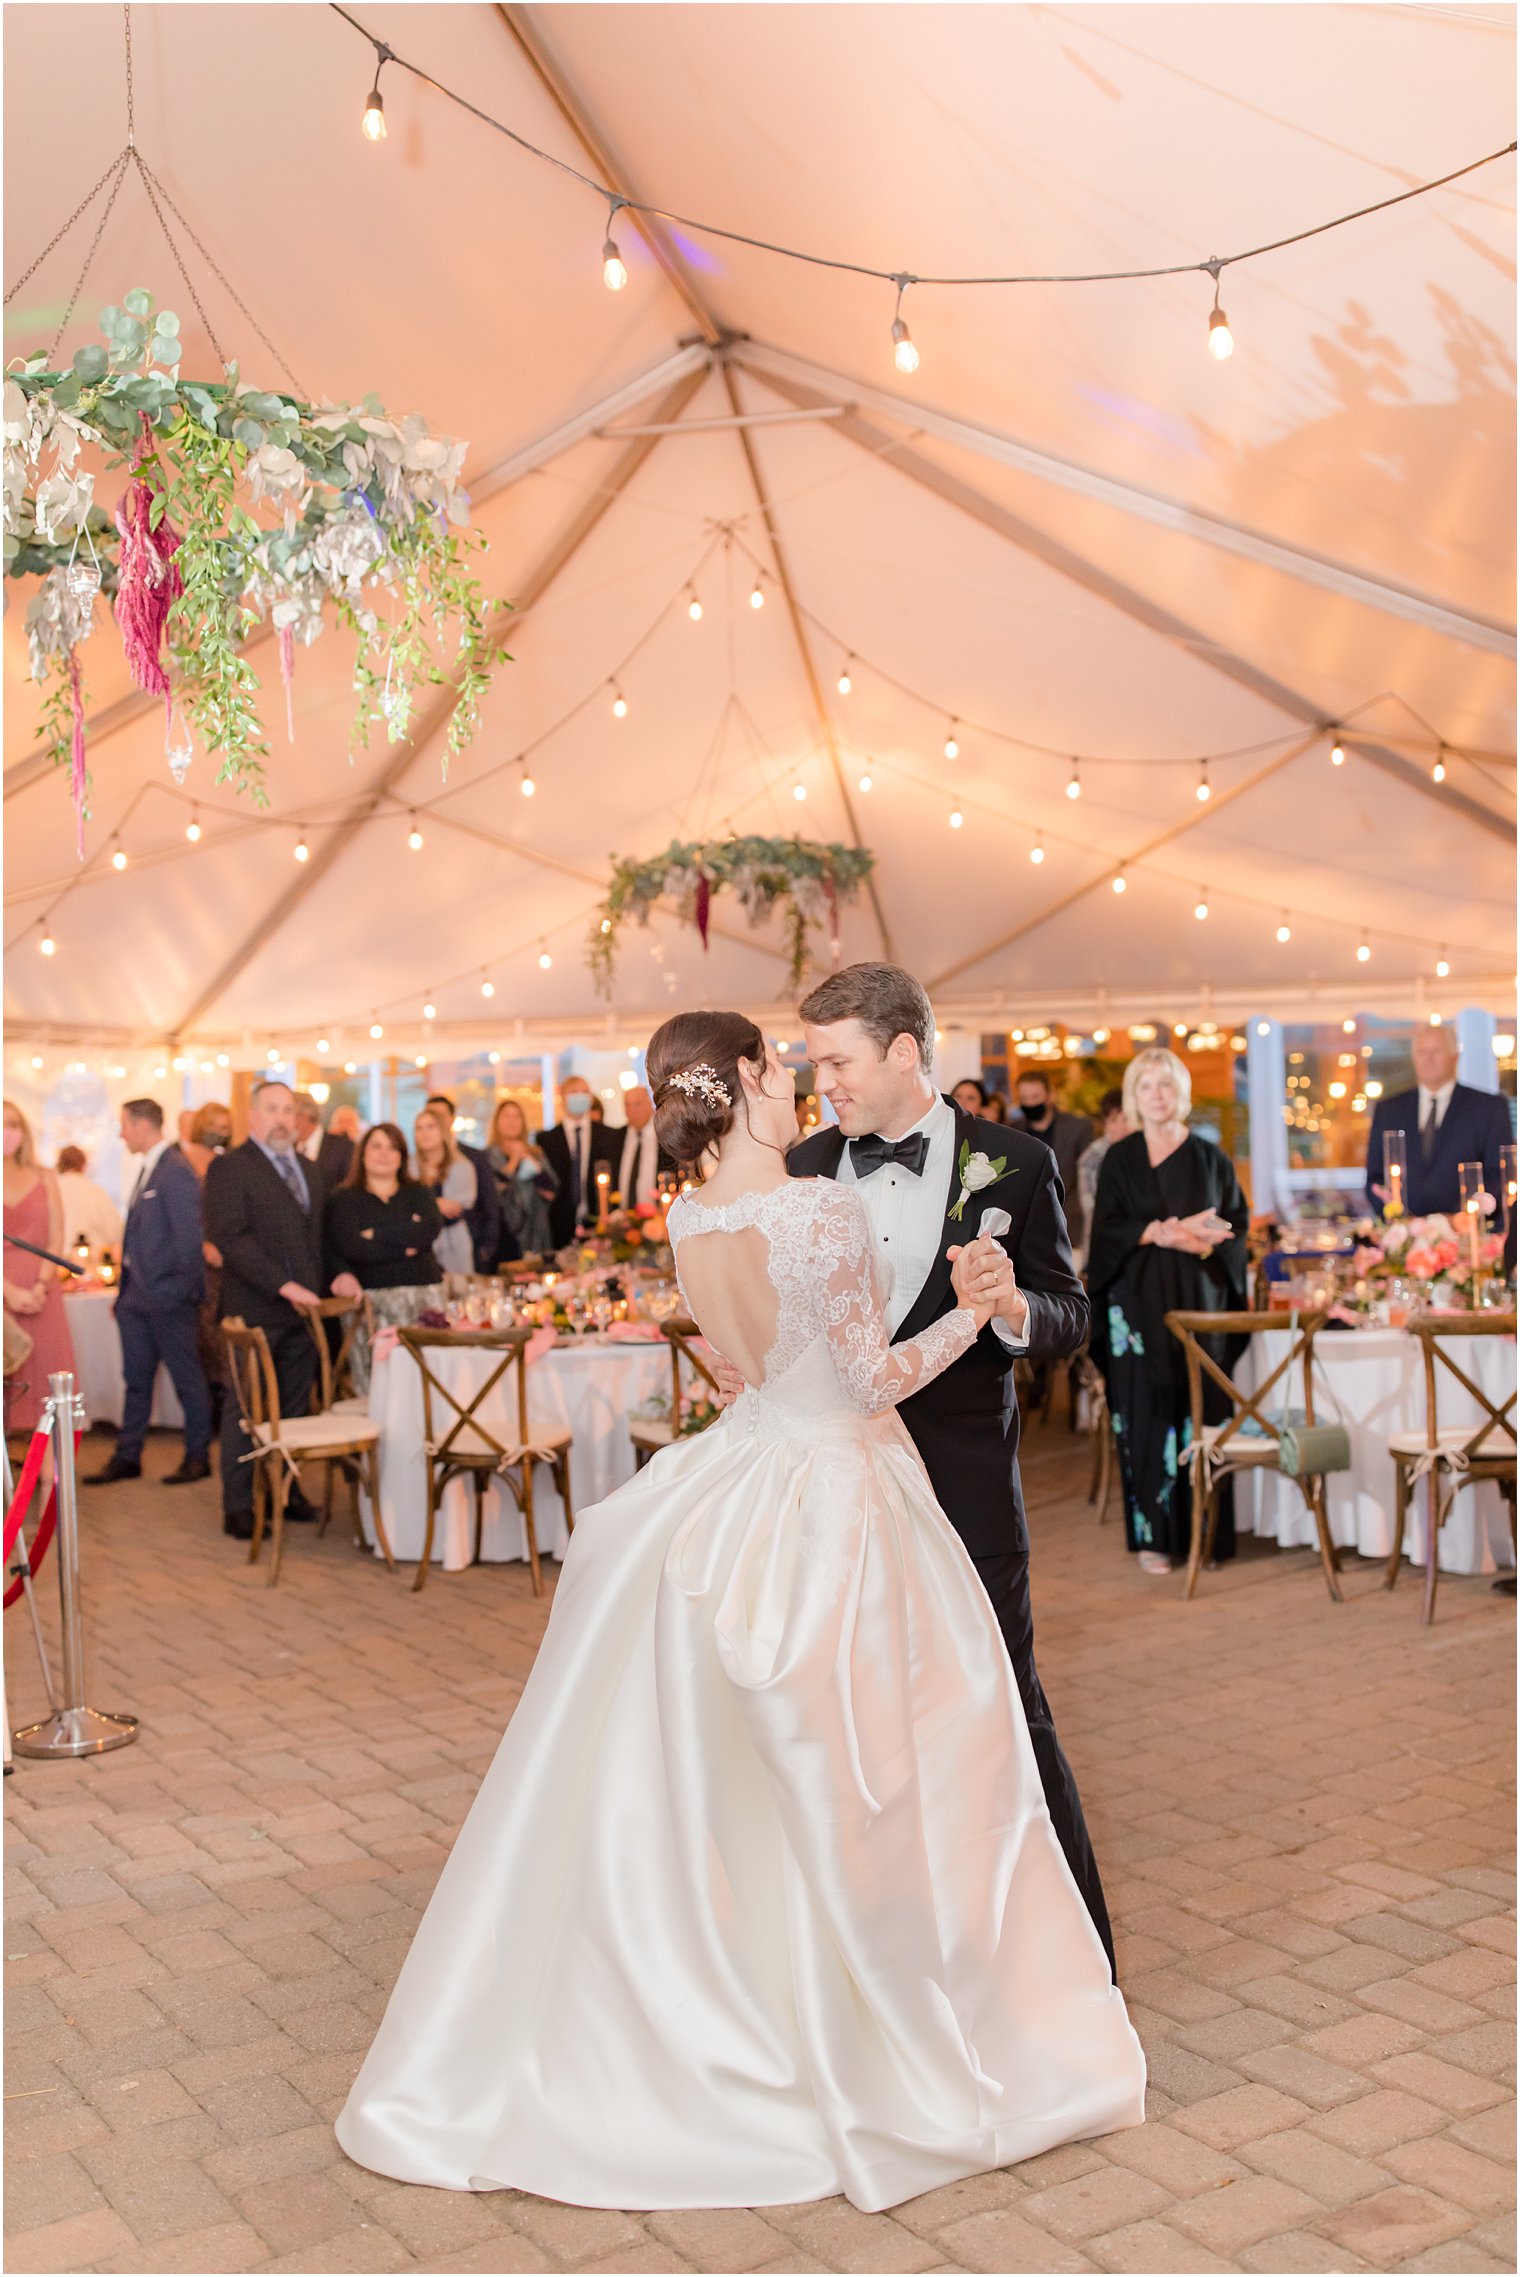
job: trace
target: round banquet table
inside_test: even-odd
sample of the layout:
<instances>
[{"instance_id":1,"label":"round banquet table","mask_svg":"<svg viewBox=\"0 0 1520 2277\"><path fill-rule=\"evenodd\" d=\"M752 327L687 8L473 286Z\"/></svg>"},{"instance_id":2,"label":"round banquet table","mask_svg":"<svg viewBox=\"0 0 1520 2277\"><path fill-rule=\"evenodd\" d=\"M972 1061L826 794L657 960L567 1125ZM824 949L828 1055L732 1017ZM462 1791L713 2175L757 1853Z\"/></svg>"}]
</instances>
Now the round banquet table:
<instances>
[{"instance_id":1,"label":"round banquet table","mask_svg":"<svg viewBox=\"0 0 1520 2277\"><path fill-rule=\"evenodd\" d=\"M1393 1434L1425 1429L1426 1396L1420 1342L1403 1329L1324 1330L1316 1339L1315 1419L1345 1422L1351 1442L1352 1468L1327 1476L1329 1517L1333 1541L1372 1559L1386 1558L1391 1550L1395 1477L1388 1441ZM1514 1564L1506 1507L1495 1484L1464 1485L1439 1537L1439 1567L1442 1572L1478 1573ZM1313 1521L1295 1484L1275 1472L1253 1470L1235 1476L1236 1527L1293 1547L1315 1543ZM1495 1404L1501 1407L1515 1385L1516 1345L1497 1335L1452 1341L1452 1357ZM1255 1335L1234 1374L1246 1391L1255 1390L1290 1347L1286 1331ZM1478 1403L1437 1363L1438 1418L1442 1425L1479 1421ZM1405 1551L1414 1562L1423 1566L1427 1503L1422 1485L1413 1494L1406 1519ZM1275 1385L1265 1413L1303 1404L1301 1368Z\"/></svg>"},{"instance_id":2,"label":"round banquet table","mask_svg":"<svg viewBox=\"0 0 1520 2277\"><path fill-rule=\"evenodd\" d=\"M121 1424L125 1389L119 1336L114 1317L116 1289L96 1288L64 1294L65 1316L73 1343L76 1387L83 1399L88 1424ZM151 1417L152 1427L183 1429L183 1413L166 1368L160 1365L155 1383Z\"/></svg>"},{"instance_id":3,"label":"round banquet table","mask_svg":"<svg viewBox=\"0 0 1520 2277\"><path fill-rule=\"evenodd\" d=\"M528 1365L529 1422L536 1428L571 1429L570 1486L577 1512L603 1498L634 1474L636 1460L627 1422L630 1412L671 1385L670 1351L665 1341L608 1341L592 1337L562 1340ZM381 1509L392 1552L398 1562L414 1562L422 1555L427 1501L421 1375L411 1356L399 1346L374 1361L369 1399L369 1417L380 1424L379 1465ZM474 1541L474 1496L471 1481L458 1477L445 1489L435 1528L433 1559L452 1572L470 1564ZM495 1562L527 1558L524 1520L505 1482L491 1478L485 1501L481 1558ZM464 1403L500 1360L500 1352L463 1345L455 1352L436 1346L429 1351L430 1367ZM562 1500L547 1464L534 1466L535 1529L540 1556L562 1557L569 1540ZM493 1433L509 1445L517 1438L516 1377L509 1371L477 1412ZM435 1395L433 1424L440 1435L456 1418ZM361 1493L361 1515L367 1540L375 1544L368 1495Z\"/></svg>"}]
</instances>

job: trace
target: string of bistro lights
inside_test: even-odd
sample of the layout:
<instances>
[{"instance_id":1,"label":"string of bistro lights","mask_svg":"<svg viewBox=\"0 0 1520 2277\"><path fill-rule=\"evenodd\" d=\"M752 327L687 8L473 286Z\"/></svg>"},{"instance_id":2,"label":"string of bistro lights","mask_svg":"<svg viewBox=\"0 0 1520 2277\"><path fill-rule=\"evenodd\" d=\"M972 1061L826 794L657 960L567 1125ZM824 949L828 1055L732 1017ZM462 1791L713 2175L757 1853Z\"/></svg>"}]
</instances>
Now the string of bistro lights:
<instances>
[{"instance_id":1,"label":"string of bistro lights","mask_svg":"<svg viewBox=\"0 0 1520 2277\"><path fill-rule=\"evenodd\" d=\"M407 846L416 854L426 845L420 819L442 808L445 801L476 791L503 772L517 771L520 795L532 799L539 788L527 762L603 696L615 721L627 718L630 708L624 686L629 667L682 602L689 622L700 623L706 613L696 583L717 548L734 544L753 566L756 578L748 599L752 611L764 608L769 572L726 524L708 538L692 565L666 596L656 613L615 665L517 752L468 779L456 778L428 799L409 802L392 795L386 806L359 820L372 824L405 815L409 823ZM960 732L1066 760L1071 770L1064 789L1073 803L1082 797L1081 759L954 715L945 715L939 705L879 665L849 649L835 685L845 698L855 687L851 667L867 669L900 694L949 720L942 756L952 764L961 756ZM51 921L70 894L108 867L121 874L131 863L120 833L149 788L191 809L184 837L191 852L204 840L200 805L187 794L157 783L142 787L104 848L67 879L42 916L29 922L17 939L40 928L40 954L50 957L58 952ZM1294 922L1343 928L1357 935L1356 959L1365 965L1373 955L1368 929L1350 920L1296 908L1228 887L1215 889L1214 898L1279 912L1275 936L1280 945L1291 941ZM310 858L309 832L320 825L320 808L299 817L240 816L232 831L217 834L207 850L250 829L295 830L292 858L299 864ZM1201 804L1212 798L1209 764L1286 749L1305 740L1301 726L1278 738L1171 763L1199 765L1195 795ZM861 770L855 787L863 796L872 794L880 770L920 789L940 791L900 763L869 755L855 747ZM1026 826L999 807L963 791L947 811L948 827L962 830L968 808L1016 831ZM1115 895L1127 893L1131 877L1142 871L1176 885L1185 882L1147 857L1122 858L1113 863L1110 884ZM1047 842L1089 855L1096 851L1091 840L1041 825L1029 848L1029 861L1038 868L1046 859ZM790 778L793 801L805 804L809 793L799 762L778 760L774 771L754 796L767 797ZM1332 737L1331 764L1339 768L1346 758L1341 729L1384 697L1379 696L1349 710L1341 724L1327 722L1322 733ZM1448 973L1447 944L1400 929L1399 940L1437 951L1434 969L1439 979ZM1428 730L1439 752L1433 773L1437 782L1444 778L1446 757L1459 749ZM1087 761L1096 767L1156 766L1163 761L1113 758ZM1210 888L1200 883L1194 909L1195 918L1205 922L1211 910ZM801 612L822 636L843 650L843 640L810 611ZM538 959L541 970L551 969L552 955L540 940ZM339 812L332 817L332 827L353 819ZM1486 952L1463 949L1479 961ZM481 988L484 995L494 994L494 985ZM168 851L151 858L173 858Z\"/></svg>"},{"instance_id":2,"label":"string of bistro lights","mask_svg":"<svg viewBox=\"0 0 1520 2277\"><path fill-rule=\"evenodd\" d=\"M374 34L336 0L328 0L334 12L373 47L375 75L360 119L363 134L374 143L387 138L381 74L388 63L407 73L514 144L520 151L575 181L608 206L600 265L605 288L616 293L626 288L630 276L614 233L621 210L667 223L695 235L714 238L802 264L878 281L895 289L890 335L896 369L907 375L919 369L920 354L902 311L909 288L983 288L1112 284L1201 275L1212 282L1213 300L1208 317L1207 342L1211 356L1221 361L1233 354L1234 338L1219 296L1224 271L1342 228L1445 187L1515 152L1514 142L1436 178L1306 228L1230 254L1146 267L1075 273L1017 273L986 275L927 274L828 256L750 234L611 191L574 164L541 147L428 73Z\"/></svg>"}]
</instances>

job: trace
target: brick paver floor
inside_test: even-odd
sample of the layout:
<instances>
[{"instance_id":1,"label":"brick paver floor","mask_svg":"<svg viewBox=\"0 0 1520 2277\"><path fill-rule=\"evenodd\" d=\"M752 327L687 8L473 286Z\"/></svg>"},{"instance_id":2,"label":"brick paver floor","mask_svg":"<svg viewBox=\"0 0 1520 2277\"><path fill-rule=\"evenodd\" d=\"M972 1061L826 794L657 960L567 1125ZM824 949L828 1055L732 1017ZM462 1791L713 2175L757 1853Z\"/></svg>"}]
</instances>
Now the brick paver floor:
<instances>
[{"instance_id":1,"label":"brick paver floor","mask_svg":"<svg viewBox=\"0 0 1520 2277\"><path fill-rule=\"evenodd\" d=\"M1334 1608L1311 1556L1254 1546L1185 1606L1176 1581L1147 1581L1085 1506L1077 1448L1059 1422L1029 1435L1041 1665L1081 1784L1119 1933L1121 1974L1151 2066L1149 2125L947 2188L875 2217L842 2202L744 2211L623 2214L570 2209L509 2192L467 2197L396 2185L345 2162L330 2129L441 1864L531 1663L545 1616L519 1567L433 1577L421 1599L332 1533L294 1532L278 1591L221 1536L213 1489L125 1485L84 1496L92 1702L141 1714L139 1744L86 1765L21 1764L6 1786L9 1871L6 1958L8 2267L13 2271L769 2271L1513 2271L1513 1604L1476 1577L1443 1580L1435 1629L1422 1631L1408 1582L1390 1600L1371 1566L1355 1565ZM19 1723L41 1706L21 1614L9 1621L11 1711ZM177 1458L161 1437L148 1450L152 1472Z\"/></svg>"}]
</instances>

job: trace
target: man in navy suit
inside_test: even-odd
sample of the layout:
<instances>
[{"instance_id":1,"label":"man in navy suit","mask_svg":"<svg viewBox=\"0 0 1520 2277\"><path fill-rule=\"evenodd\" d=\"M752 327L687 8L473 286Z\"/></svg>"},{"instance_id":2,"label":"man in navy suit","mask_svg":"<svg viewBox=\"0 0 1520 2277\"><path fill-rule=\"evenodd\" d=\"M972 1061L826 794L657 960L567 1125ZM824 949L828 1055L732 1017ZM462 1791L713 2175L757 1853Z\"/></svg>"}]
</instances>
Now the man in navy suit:
<instances>
[{"instance_id":1,"label":"man in navy suit","mask_svg":"<svg viewBox=\"0 0 1520 2277\"><path fill-rule=\"evenodd\" d=\"M1370 1134L1367 1167L1367 1198L1373 1216L1380 1216L1387 1198L1383 1138L1389 1129L1405 1132L1408 1174L1405 1210L1410 1217L1441 1213L1454 1216L1461 1210L1459 1166L1467 1161L1483 1163L1485 1189L1497 1199L1500 1193L1499 1149L1512 1141L1508 1103L1504 1097L1457 1083L1458 1048L1450 1030L1440 1025L1416 1030L1411 1049L1417 1086L1376 1103Z\"/></svg>"},{"instance_id":2,"label":"man in navy suit","mask_svg":"<svg viewBox=\"0 0 1520 2277\"><path fill-rule=\"evenodd\" d=\"M167 1365L184 1414L184 1450L181 1465L163 1481L171 1486L209 1477L212 1400L199 1353L198 1308L204 1296L200 1183L186 1158L165 1139L162 1108L152 1099L136 1099L123 1106L119 1130L129 1154L141 1163L131 1189L123 1238L121 1276L115 1310L125 1381L123 1416L113 1457L86 1482L99 1485L139 1476L159 1364Z\"/></svg>"}]
</instances>

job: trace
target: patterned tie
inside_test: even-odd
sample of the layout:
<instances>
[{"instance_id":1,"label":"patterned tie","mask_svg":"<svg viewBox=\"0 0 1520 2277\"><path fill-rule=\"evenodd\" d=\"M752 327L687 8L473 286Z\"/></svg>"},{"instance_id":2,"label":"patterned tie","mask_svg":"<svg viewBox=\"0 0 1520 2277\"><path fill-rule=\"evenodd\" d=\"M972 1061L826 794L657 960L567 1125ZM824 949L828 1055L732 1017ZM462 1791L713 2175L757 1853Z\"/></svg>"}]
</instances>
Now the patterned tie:
<instances>
[{"instance_id":1,"label":"patterned tie","mask_svg":"<svg viewBox=\"0 0 1520 2277\"><path fill-rule=\"evenodd\" d=\"M305 1203L299 1174L292 1156L284 1152L274 1152L272 1158L277 1171L299 1207L304 1210Z\"/></svg>"}]
</instances>

